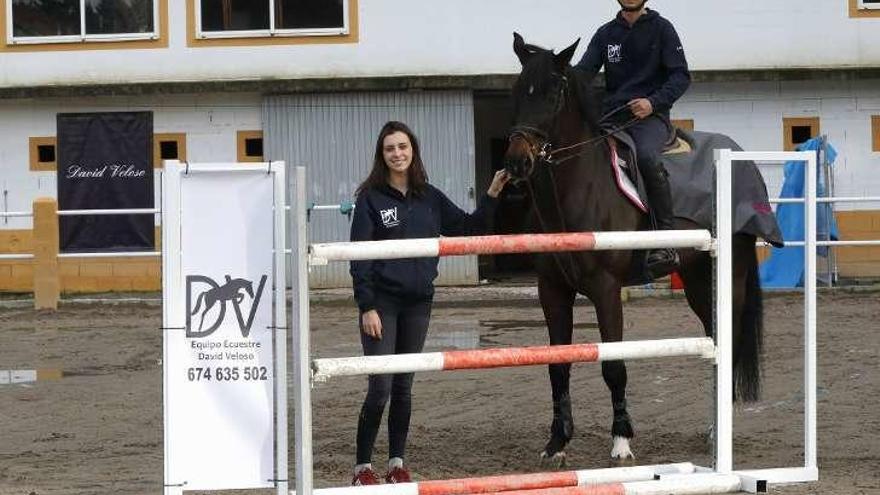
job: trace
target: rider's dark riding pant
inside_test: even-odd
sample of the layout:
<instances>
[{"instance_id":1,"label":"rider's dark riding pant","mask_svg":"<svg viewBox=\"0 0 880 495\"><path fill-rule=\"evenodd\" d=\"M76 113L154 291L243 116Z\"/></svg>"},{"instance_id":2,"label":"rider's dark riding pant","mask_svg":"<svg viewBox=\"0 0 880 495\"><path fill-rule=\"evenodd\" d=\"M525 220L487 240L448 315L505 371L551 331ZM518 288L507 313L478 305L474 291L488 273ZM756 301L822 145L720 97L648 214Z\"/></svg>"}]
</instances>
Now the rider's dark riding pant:
<instances>
[{"instance_id":1,"label":"rider's dark riding pant","mask_svg":"<svg viewBox=\"0 0 880 495\"><path fill-rule=\"evenodd\" d=\"M357 436L357 465L371 462L372 453L386 403L390 400L388 420L389 450L389 458L398 457L403 459L410 421L411 409L411 390L413 379L413 373L389 375L370 375L368 379L368 391L359 416ZM375 303L382 325L382 339L375 339L360 331L363 350L366 356L411 353L420 353L423 348L429 323L432 304L431 300L412 302L399 301L395 298L377 293Z\"/></svg>"},{"instance_id":2,"label":"rider's dark riding pant","mask_svg":"<svg viewBox=\"0 0 880 495\"><path fill-rule=\"evenodd\" d=\"M659 163L659 159L670 132L665 122L658 115L652 115L647 118L641 120L626 129L636 144L638 166L644 181L650 207L654 216L658 229L668 230L673 228L673 214L672 201L668 179L665 171Z\"/></svg>"}]
</instances>

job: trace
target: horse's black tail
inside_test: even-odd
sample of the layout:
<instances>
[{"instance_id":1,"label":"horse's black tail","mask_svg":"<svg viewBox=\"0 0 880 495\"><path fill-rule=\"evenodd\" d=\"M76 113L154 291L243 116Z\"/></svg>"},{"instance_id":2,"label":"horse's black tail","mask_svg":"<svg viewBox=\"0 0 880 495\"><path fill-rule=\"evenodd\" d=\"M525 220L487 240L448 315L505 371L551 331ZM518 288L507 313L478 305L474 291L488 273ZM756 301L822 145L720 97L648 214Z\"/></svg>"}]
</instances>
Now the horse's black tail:
<instances>
[{"instance_id":1,"label":"horse's black tail","mask_svg":"<svg viewBox=\"0 0 880 495\"><path fill-rule=\"evenodd\" d=\"M745 303L741 320L740 336L736 362L734 368L736 399L747 402L757 401L760 397L761 379L761 362L763 342L763 298L758 271L757 253L755 247L750 247L745 255L745 261L748 265L746 279Z\"/></svg>"}]
</instances>

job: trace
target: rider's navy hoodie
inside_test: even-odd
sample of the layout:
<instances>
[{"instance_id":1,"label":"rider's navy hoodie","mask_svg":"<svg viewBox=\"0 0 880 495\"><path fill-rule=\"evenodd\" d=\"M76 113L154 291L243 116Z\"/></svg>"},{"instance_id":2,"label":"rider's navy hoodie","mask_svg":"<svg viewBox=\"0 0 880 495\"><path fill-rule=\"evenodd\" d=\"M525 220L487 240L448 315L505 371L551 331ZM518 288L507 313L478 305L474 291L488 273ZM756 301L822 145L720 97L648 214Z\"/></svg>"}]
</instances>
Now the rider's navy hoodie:
<instances>
[{"instance_id":1,"label":"rider's navy hoodie","mask_svg":"<svg viewBox=\"0 0 880 495\"><path fill-rule=\"evenodd\" d=\"M648 98L651 102L655 112L668 116L673 103L684 94L690 83L690 74L680 39L672 24L653 10L648 9L631 27L620 13L611 21L600 27L592 38L585 54L575 68L585 71L593 78L604 65L606 86L605 112L615 109L636 98Z\"/></svg>"},{"instance_id":2,"label":"rider's navy hoodie","mask_svg":"<svg viewBox=\"0 0 880 495\"><path fill-rule=\"evenodd\" d=\"M397 190L388 185L366 189L358 195L351 227L350 241L364 241L398 239L433 238L440 236L478 235L486 232L497 205L497 199L484 195L477 210L469 214L459 208L438 189L428 184L421 195L410 192L405 196ZM353 280L354 296L361 312L375 309L377 296L390 296L401 302L426 300L432 298L434 291L433 282L437 275L438 257L388 260L351 261L350 272Z\"/></svg>"}]
</instances>

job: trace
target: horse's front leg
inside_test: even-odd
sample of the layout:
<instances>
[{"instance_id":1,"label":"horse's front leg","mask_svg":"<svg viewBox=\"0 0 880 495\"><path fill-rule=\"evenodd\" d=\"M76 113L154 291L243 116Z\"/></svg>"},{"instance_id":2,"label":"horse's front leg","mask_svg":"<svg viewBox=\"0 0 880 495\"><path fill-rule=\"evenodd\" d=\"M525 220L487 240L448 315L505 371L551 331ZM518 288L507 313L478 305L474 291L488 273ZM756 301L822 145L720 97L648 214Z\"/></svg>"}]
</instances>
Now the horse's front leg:
<instances>
[{"instance_id":1,"label":"horse's front leg","mask_svg":"<svg viewBox=\"0 0 880 495\"><path fill-rule=\"evenodd\" d=\"M634 458L630 445L630 440L634 435L631 419L627 411L626 396L627 374L624 360L602 362L602 376L610 391L613 413L611 432L613 442L611 456L613 461L621 461ZM596 274L589 285L588 296L595 306L602 342L620 342L623 337L623 315L620 291L621 287L620 283L612 274Z\"/></svg>"},{"instance_id":2,"label":"horse's front leg","mask_svg":"<svg viewBox=\"0 0 880 495\"><path fill-rule=\"evenodd\" d=\"M558 467L565 465L565 447L572 437L574 428L569 390L569 382L571 363L549 365L549 372L552 389L553 409L553 419L551 425L551 437L540 456ZM538 284L540 302L544 313L551 345L566 345L572 342L574 290L552 281L545 277L539 277Z\"/></svg>"}]
</instances>

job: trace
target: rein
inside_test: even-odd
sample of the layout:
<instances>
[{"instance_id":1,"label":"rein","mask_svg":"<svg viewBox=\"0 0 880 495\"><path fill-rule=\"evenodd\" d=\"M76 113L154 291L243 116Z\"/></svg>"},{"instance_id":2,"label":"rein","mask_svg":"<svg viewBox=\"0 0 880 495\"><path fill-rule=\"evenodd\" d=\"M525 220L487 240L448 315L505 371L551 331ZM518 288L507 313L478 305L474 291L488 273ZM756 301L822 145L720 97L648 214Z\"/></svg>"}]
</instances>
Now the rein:
<instances>
[{"instance_id":1,"label":"rein","mask_svg":"<svg viewBox=\"0 0 880 495\"><path fill-rule=\"evenodd\" d=\"M556 181L552 168L547 168L546 172L548 175L550 188L549 193L552 198L555 211L548 212L552 215L556 215L558 224L554 229L549 220L542 214L541 207L538 203L539 196L536 192L536 186L532 179L526 180L526 184L532 201L533 207L539 226L543 232L552 232L557 231L568 232L565 222L564 215L557 195L556 186ZM562 253L557 252L555 253L547 253L554 261L562 276L571 288L575 289L579 287L578 283L581 273L573 257L573 253L569 252ZM566 265L571 269L566 271Z\"/></svg>"},{"instance_id":2,"label":"rein","mask_svg":"<svg viewBox=\"0 0 880 495\"><path fill-rule=\"evenodd\" d=\"M536 127L525 125L514 126L509 139L519 136L528 142L533 154L540 162L550 165L558 165L571 159L579 157L585 154L587 150L571 153L561 158L555 158L557 154L594 145L604 140L618 132L632 126L641 119L634 116L629 120L618 126L609 129L592 138L559 148L554 149L549 139L548 133ZM628 108L626 103L613 109L602 116L599 123L604 122L616 114ZM529 137L537 136L544 143L540 144ZM566 87L562 87L561 91L565 91Z\"/></svg>"},{"instance_id":3,"label":"rein","mask_svg":"<svg viewBox=\"0 0 880 495\"><path fill-rule=\"evenodd\" d=\"M542 150L538 153L538 157L550 165L557 165L574 158L581 156L587 152L586 150L569 154L559 159L554 159L556 154L580 148L584 148L605 140L616 133L634 125L640 120L637 116L632 118L620 125L609 129L592 138L567 146L555 149L552 149L552 144L546 142ZM628 106L623 105L604 115L600 122L606 121L609 117L619 112Z\"/></svg>"}]
</instances>

